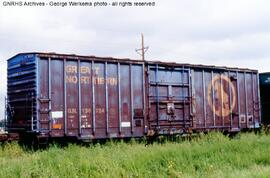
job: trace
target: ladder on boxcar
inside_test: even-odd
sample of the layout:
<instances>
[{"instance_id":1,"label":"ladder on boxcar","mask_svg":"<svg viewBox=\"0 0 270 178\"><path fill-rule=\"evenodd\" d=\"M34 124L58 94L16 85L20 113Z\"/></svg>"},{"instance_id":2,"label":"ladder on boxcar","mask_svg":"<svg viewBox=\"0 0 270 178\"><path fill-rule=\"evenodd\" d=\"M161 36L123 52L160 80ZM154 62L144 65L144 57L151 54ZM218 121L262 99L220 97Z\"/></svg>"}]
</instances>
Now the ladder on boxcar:
<instances>
[{"instance_id":1,"label":"ladder on boxcar","mask_svg":"<svg viewBox=\"0 0 270 178\"><path fill-rule=\"evenodd\" d=\"M40 128L39 130L43 132L49 132L50 130L50 114L51 110L47 108L51 108L49 107L51 100L52 99L46 98L40 98L38 99L40 106L39 113L38 113L40 118L39 120Z\"/></svg>"}]
</instances>

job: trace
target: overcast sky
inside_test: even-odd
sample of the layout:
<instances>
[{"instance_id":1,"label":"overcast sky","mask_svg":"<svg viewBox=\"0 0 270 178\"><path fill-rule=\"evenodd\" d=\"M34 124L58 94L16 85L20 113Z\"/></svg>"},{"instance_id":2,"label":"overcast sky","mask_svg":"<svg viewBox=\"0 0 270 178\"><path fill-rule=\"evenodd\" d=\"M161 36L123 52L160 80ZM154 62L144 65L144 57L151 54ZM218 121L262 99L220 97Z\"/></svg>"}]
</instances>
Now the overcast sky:
<instances>
[{"instance_id":1,"label":"overcast sky","mask_svg":"<svg viewBox=\"0 0 270 178\"><path fill-rule=\"evenodd\" d=\"M156 0L156 6L140 8L104 7L95 8L87 7L62 8L58 7L45 8L41 7L3 7L1 0L0 9L0 103L2 103L6 94L6 59L18 53L32 51L66 53L73 54L120 57L137 59L141 57L135 52L135 48L140 48L140 33L143 32L145 36L145 42L150 48L146 56L146 60L157 60L184 63L206 64L257 69L261 72L270 71L270 1L266 0ZM0 117L3 117L4 105L0 106Z\"/></svg>"}]
</instances>

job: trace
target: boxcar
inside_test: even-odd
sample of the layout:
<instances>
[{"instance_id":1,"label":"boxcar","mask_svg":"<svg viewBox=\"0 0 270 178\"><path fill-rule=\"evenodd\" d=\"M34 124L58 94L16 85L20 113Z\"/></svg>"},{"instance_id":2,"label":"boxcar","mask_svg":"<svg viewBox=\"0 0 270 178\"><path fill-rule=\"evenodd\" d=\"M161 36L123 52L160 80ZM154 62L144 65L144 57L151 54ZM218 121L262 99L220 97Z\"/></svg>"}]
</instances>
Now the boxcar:
<instances>
[{"instance_id":1,"label":"boxcar","mask_svg":"<svg viewBox=\"0 0 270 178\"><path fill-rule=\"evenodd\" d=\"M150 61L143 61L90 56L84 56L49 53L22 53L8 59L8 101L7 107L8 123L7 127L9 132L17 132L21 134L32 134L39 137L52 138L64 138L72 137L82 140L140 137L147 135L172 134L178 134L214 130L236 132L243 129L258 128L260 124L260 103L258 74L256 70L210 66L169 63Z\"/></svg>"}]
</instances>

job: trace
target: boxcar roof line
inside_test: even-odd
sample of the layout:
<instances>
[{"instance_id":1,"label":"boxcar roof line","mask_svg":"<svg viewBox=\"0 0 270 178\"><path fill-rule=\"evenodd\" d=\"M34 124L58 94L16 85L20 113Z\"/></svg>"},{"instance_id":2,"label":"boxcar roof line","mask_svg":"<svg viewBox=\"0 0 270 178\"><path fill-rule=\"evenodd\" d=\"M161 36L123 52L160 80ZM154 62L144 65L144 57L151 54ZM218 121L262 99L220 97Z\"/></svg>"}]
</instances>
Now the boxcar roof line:
<instances>
[{"instance_id":1,"label":"boxcar roof line","mask_svg":"<svg viewBox=\"0 0 270 178\"><path fill-rule=\"evenodd\" d=\"M20 53L8 59L7 61L16 57L20 55L35 54L41 57L64 59L77 60L95 60L106 61L110 60L112 62L125 62L140 63L144 62L144 61L136 59L124 58L104 57L100 57L92 55L90 56L83 55L69 54L63 54L51 52L45 53L47 52L27 52L23 53ZM178 67L179 66L183 66L197 68L201 68L225 70L241 71L248 72L258 72L258 70L246 68L229 67L223 66L206 65L198 64L181 63L169 62L165 62L158 60L153 60L149 61L145 61L145 63L150 64L157 64L170 66L174 66Z\"/></svg>"}]
</instances>

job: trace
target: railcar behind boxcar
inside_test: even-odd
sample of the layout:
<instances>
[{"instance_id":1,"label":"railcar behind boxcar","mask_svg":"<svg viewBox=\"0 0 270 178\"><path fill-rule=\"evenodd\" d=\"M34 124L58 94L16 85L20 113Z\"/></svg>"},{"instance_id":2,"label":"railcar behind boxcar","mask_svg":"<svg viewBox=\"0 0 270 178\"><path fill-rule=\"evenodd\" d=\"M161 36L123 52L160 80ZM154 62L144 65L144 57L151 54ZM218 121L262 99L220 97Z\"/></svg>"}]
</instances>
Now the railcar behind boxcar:
<instances>
[{"instance_id":1,"label":"railcar behind boxcar","mask_svg":"<svg viewBox=\"0 0 270 178\"><path fill-rule=\"evenodd\" d=\"M261 102L262 108L261 106L262 118L262 123L266 125L269 125L270 123L270 73L261 73L260 76L260 90Z\"/></svg>"}]
</instances>

